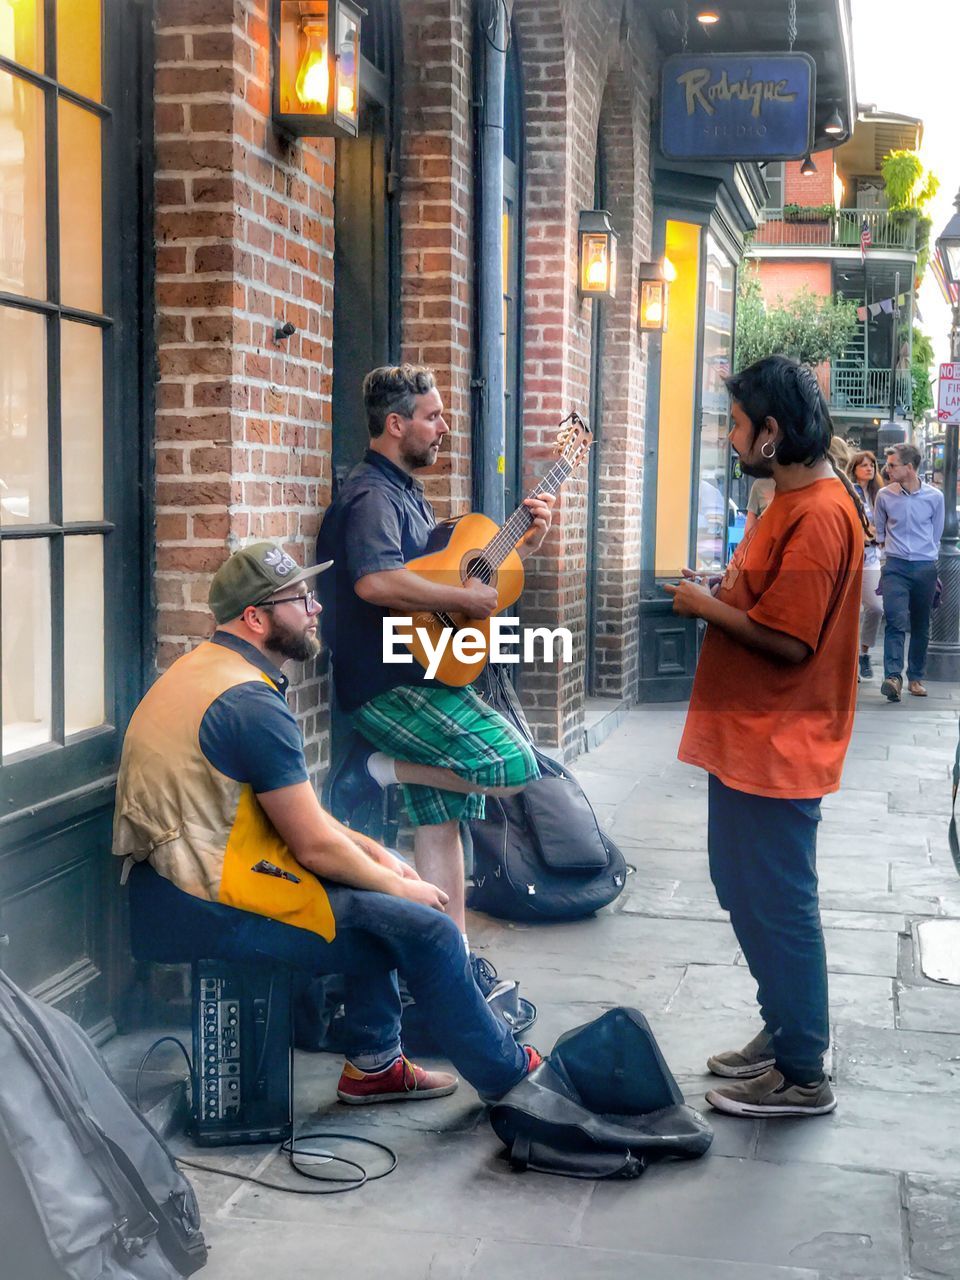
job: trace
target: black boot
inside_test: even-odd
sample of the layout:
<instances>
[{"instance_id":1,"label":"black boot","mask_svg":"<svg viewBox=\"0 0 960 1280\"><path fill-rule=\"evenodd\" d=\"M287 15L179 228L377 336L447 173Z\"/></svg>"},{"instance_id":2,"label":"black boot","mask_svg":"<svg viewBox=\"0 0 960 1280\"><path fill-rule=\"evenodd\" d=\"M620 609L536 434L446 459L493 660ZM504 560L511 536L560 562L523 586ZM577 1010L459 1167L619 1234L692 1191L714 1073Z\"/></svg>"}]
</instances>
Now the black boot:
<instances>
[{"instance_id":1,"label":"black boot","mask_svg":"<svg viewBox=\"0 0 960 1280\"><path fill-rule=\"evenodd\" d=\"M859 660L859 672L861 679L872 679L874 674L872 666L870 654L869 653L861 653Z\"/></svg>"}]
</instances>

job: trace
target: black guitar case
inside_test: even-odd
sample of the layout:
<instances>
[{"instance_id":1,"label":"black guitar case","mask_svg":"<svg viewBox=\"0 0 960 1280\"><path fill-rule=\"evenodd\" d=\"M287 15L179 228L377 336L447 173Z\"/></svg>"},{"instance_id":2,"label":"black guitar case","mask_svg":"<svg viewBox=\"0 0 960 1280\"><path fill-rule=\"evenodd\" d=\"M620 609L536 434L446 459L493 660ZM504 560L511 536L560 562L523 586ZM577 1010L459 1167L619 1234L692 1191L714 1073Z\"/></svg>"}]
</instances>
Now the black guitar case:
<instances>
[{"instance_id":1,"label":"black guitar case","mask_svg":"<svg viewBox=\"0 0 960 1280\"><path fill-rule=\"evenodd\" d=\"M470 823L474 860L472 884L467 897L467 907L503 919L522 921L574 920L584 918L615 900L623 890L628 870L620 850L601 829L588 799L571 771L536 748L519 700L502 670L490 663L475 686L482 697L514 725L532 747L542 776L513 797L487 800L485 819Z\"/></svg>"},{"instance_id":2,"label":"black guitar case","mask_svg":"<svg viewBox=\"0 0 960 1280\"><path fill-rule=\"evenodd\" d=\"M713 1140L712 1129L701 1115L685 1103L644 1016L638 1010L618 1007L560 1037L547 1059L489 1110L490 1123L504 1146L512 1167L587 1179L638 1178L650 1161L670 1156L687 1159L703 1156Z\"/></svg>"}]
</instances>

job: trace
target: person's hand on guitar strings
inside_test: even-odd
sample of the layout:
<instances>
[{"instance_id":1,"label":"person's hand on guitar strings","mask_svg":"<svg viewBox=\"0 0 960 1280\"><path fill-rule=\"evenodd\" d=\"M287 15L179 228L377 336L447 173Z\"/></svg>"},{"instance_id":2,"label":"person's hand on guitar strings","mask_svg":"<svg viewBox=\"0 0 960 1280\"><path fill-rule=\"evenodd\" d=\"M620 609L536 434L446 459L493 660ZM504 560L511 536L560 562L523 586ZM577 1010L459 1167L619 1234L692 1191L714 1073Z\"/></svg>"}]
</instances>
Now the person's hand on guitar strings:
<instances>
[{"instance_id":1,"label":"person's hand on guitar strings","mask_svg":"<svg viewBox=\"0 0 960 1280\"><path fill-rule=\"evenodd\" d=\"M547 493L535 496L529 496L524 499L524 504L530 511L533 517L533 524L517 548L521 558L525 558L539 550L548 534L552 520L552 510L556 501L556 495Z\"/></svg>"}]
</instances>

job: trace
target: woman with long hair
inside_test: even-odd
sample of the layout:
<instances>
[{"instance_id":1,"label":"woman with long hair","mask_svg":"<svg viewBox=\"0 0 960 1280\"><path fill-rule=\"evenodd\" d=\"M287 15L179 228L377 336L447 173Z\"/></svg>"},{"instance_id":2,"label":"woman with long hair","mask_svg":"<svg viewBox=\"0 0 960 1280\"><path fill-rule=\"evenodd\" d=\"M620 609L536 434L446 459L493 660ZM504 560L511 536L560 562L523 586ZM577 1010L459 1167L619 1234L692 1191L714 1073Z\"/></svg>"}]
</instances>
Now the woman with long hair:
<instances>
[{"instance_id":1,"label":"woman with long hair","mask_svg":"<svg viewBox=\"0 0 960 1280\"><path fill-rule=\"evenodd\" d=\"M873 529L876 497L882 487L877 460L874 454L866 449L853 454L847 468L847 474L862 503L871 528L865 535L859 668L861 680L873 678L870 650L876 642L883 613L882 600L877 593L881 571L881 560Z\"/></svg>"}]
</instances>

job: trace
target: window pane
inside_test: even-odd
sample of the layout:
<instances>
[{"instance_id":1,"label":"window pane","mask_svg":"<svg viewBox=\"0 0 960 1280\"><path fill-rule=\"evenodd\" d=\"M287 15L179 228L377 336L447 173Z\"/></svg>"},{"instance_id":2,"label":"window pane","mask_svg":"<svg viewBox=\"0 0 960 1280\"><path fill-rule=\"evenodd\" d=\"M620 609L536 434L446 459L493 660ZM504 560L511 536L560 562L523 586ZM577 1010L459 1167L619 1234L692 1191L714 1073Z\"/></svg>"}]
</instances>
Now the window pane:
<instances>
[{"instance_id":1,"label":"window pane","mask_svg":"<svg viewBox=\"0 0 960 1280\"><path fill-rule=\"evenodd\" d=\"M97 312L102 310L101 124L97 115L60 99L59 106L60 248L61 300L63 304Z\"/></svg>"},{"instance_id":2,"label":"window pane","mask_svg":"<svg viewBox=\"0 0 960 1280\"><path fill-rule=\"evenodd\" d=\"M5 540L0 559L0 654L2 658L2 736L0 748L4 757L51 740L51 597L49 544L47 540Z\"/></svg>"},{"instance_id":3,"label":"window pane","mask_svg":"<svg viewBox=\"0 0 960 1280\"><path fill-rule=\"evenodd\" d=\"M42 315L8 307L0 307L0 351L8 354L0 360L0 525L46 522L49 518L46 351L46 321Z\"/></svg>"},{"instance_id":4,"label":"window pane","mask_svg":"<svg viewBox=\"0 0 960 1280\"><path fill-rule=\"evenodd\" d=\"M69 735L101 724L104 720L104 556L102 536L74 536L64 539L64 654L65 735Z\"/></svg>"},{"instance_id":5,"label":"window pane","mask_svg":"<svg viewBox=\"0 0 960 1280\"><path fill-rule=\"evenodd\" d=\"M44 97L41 89L5 72L0 72L0 290L40 298L46 298L44 126Z\"/></svg>"},{"instance_id":6,"label":"window pane","mask_svg":"<svg viewBox=\"0 0 960 1280\"><path fill-rule=\"evenodd\" d=\"M90 325L64 320L61 324L61 415L63 520L68 521L100 519L103 515L103 416L102 331Z\"/></svg>"},{"instance_id":7,"label":"window pane","mask_svg":"<svg viewBox=\"0 0 960 1280\"><path fill-rule=\"evenodd\" d=\"M43 0L0 0L0 54L35 71L43 72Z\"/></svg>"},{"instance_id":8,"label":"window pane","mask_svg":"<svg viewBox=\"0 0 960 1280\"><path fill-rule=\"evenodd\" d=\"M731 513L727 491L729 399L723 381L730 372L732 345L735 268L710 235L707 250L701 402L702 407L699 470L696 568L718 571L725 565Z\"/></svg>"},{"instance_id":9,"label":"window pane","mask_svg":"<svg viewBox=\"0 0 960 1280\"><path fill-rule=\"evenodd\" d=\"M87 97L99 101L101 96L101 0L57 0L57 75L60 83Z\"/></svg>"}]
</instances>

